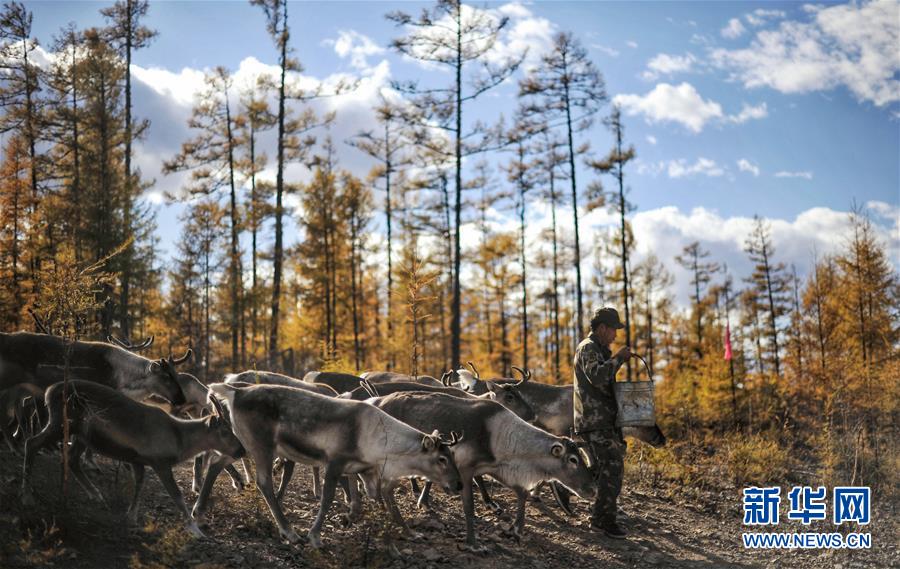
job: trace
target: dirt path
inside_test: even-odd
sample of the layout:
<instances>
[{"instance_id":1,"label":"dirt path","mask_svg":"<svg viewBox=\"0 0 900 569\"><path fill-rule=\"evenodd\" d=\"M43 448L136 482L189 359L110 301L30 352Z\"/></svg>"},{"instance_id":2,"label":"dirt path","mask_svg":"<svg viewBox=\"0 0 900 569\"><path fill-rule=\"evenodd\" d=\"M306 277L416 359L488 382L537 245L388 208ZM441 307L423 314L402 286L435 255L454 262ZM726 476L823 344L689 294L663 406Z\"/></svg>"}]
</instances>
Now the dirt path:
<instances>
[{"instance_id":1,"label":"dirt path","mask_svg":"<svg viewBox=\"0 0 900 569\"><path fill-rule=\"evenodd\" d=\"M897 546L897 524L894 516L881 516L876 502L872 523L865 529L872 532L873 549L830 553L817 550L780 552L744 550L741 545L741 509L737 491L706 495L689 502L679 497L679 489L653 489L627 478L621 502L623 524L630 530L629 540L616 541L589 531L585 503L578 501L574 518L568 518L551 503L550 493L542 493L543 503L529 505L526 532L519 544L503 534L502 527L509 519L478 506L477 530L489 553L477 554L461 551L465 528L458 497L435 495L435 515L415 509L409 491L397 496L403 513L424 538L417 542L397 541L403 557L396 560L386 555L381 533L386 517L368 501L363 521L349 527L341 525L345 505L334 509L323 531L324 549L318 550L279 543L276 526L255 487L238 494L224 475L217 483L208 519L208 540L191 539L182 529L173 507L155 475L147 473L140 525L128 528L124 515L131 483L128 469L101 460L101 471L93 476L107 497L108 505L91 501L77 485L71 488L67 509L58 497L60 467L56 455L39 456L38 506L34 512L23 512L19 499L20 458L4 451L0 456L0 567L96 567L100 568L185 567L208 569L223 567L468 567L513 568L662 567L670 568L777 567L841 568L900 567ZM285 500L285 513L301 535L309 528L316 510L307 469L298 469ZM511 513L515 505L512 493L495 487L496 498ZM191 478L186 464L175 473L183 490L189 491ZM782 525L778 531L796 530Z\"/></svg>"}]
</instances>

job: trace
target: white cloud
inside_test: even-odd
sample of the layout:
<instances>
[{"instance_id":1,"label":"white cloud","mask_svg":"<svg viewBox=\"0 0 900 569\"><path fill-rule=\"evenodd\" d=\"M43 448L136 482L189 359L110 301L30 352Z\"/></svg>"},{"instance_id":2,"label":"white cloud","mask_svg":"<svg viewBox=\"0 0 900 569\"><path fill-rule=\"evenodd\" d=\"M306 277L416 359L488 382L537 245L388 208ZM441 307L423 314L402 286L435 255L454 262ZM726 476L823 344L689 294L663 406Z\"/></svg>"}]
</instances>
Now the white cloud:
<instances>
[{"instance_id":1,"label":"white cloud","mask_svg":"<svg viewBox=\"0 0 900 569\"><path fill-rule=\"evenodd\" d=\"M657 139L655 136L651 135L647 135L646 138L647 142L652 145L656 145L657 143Z\"/></svg>"},{"instance_id":2,"label":"white cloud","mask_svg":"<svg viewBox=\"0 0 900 569\"><path fill-rule=\"evenodd\" d=\"M654 176L664 173L670 178L676 179L696 176L719 177L726 173L725 168L710 158L700 157L692 164L685 159L664 160L653 163L646 163L638 159L636 164L638 174Z\"/></svg>"},{"instance_id":3,"label":"white cloud","mask_svg":"<svg viewBox=\"0 0 900 569\"><path fill-rule=\"evenodd\" d=\"M692 71L697 59L692 53L687 53L683 56L679 55L672 55L664 53L659 53L647 62L648 70L642 73L643 78L649 80L654 80L661 75L671 75L677 73L684 73Z\"/></svg>"},{"instance_id":4,"label":"white cloud","mask_svg":"<svg viewBox=\"0 0 900 569\"><path fill-rule=\"evenodd\" d=\"M751 173L754 177L758 177L760 173L760 168L756 165L752 163L746 159L742 158L737 161L739 171Z\"/></svg>"},{"instance_id":5,"label":"white cloud","mask_svg":"<svg viewBox=\"0 0 900 569\"><path fill-rule=\"evenodd\" d=\"M764 24L771 19L781 19L785 17L786 13L780 10L772 10L759 8L755 10L751 13L745 14L745 18L748 23L753 26L758 27Z\"/></svg>"},{"instance_id":6,"label":"white cloud","mask_svg":"<svg viewBox=\"0 0 900 569\"><path fill-rule=\"evenodd\" d=\"M740 20L736 18L732 18L725 27L721 29L720 34L724 37L730 39L735 39L741 36L746 31Z\"/></svg>"},{"instance_id":7,"label":"white cloud","mask_svg":"<svg viewBox=\"0 0 900 569\"><path fill-rule=\"evenodd\" d=\"M627 94L621 94L614 97L613 102L619 105L627 114L632 116L640 114L644 116L649 123L662 122L675 122L683 125L698 134L709 120L722 118L723 114L721 106L712 100L704 100L691 84L684 82L676 86L665 83L657 84L654 89L645 95Z\"/></svg>"},{"instance_id":8,"label":"white cloud","mask_svg":"<svg viewBox=\"0 0 900 569\"><path fill-rule=\"evenodd\" d=\"M813 173L810 171L778 171L773 175L777 178L797 178L809 180L813 180Z\"/></svg>"},{"instance_id":9,"label":"white cloud","mask_svg":"<svg viewBox=\"0 0 900 569\"><path fill-rule=\"evenodd\" d=\"M711 62L731 73L732 78L741 82L748 88L769 87L784 93L800 93L829 90L842 86L850 90L859 101L883 106L900 100L900 49L900 4L892 0L877 0L864 3L851 3L827 7L812 7L807 10L809 21L782 21L776 29L759 31L748 47L733 50L717 49L711 52Z\"/></svg>"},{"instance_id":10,"label":"white cloud","mask_svg":"<svg viewBox=\"0 0 900 569\"><path fill-rule=\"evenodd\" d=\"M336 54L343 59L350 57L351 64L354 68L361 69L368 69L369 66L367 61L368 57L384 53L385 49L377 44L370 38L354 30L340 30L338 38L324 40L323 45L332 46Z\"/></svg>"},{"instance_id":11,"label":"white cloud","mask_svg":"<svg viewBox=\"0 0 900 569\"><path fill-rule=\"evenodd\" d=\"M703 248L711 251L711 259L727 265L736 282L751 272L753 268L744 251L744 243L753 226L753 215L725 217L714 210L698 207L686 213L673 206L636 212L631 219L636 241L638 257L653 253L657 255L675 277L676 300L683 308L689 305L690 275L674 261L674 257L682 252L683 246L699 240ZM821 256L839 251L845 242L840 238L849 232L849 218L847 213L823 207L815 207L799 213L794 219L769 218L775 252L774 261L795 265L801 278L811 270L814 252ZM900 232L882 224L875 224L876 235L891 251L897 251L900 246Z\"/></svg>"},{"instance_id":12,"label":"white cloud","mask_svg":"<svg viewBox=\"0 0 900 569\"><path fill-rule=\"evenodd\" d=\"M729 121L737 124L742 124L749 120L765 118L768 114L767 104L764 102L757 106L751 106L745 103L744 103L741 111L736 115L730 115L728 118Z\"/></svg>"},{"instance_id":13,"label":"white cloud","mask_svg":"<svg viewBox=\"0 0 900 569\"><path fill-rule=\"evenodd\" d=\"M466 4L462 6L462 18L464 27L470 22L482 17L494 22L506 17L509 21L492 46L484 56L484 61L493 64L500 64L508 60L520 58L523 53L527 54L524 63L525 69L535 66L539 61L541 56L552 48L556 26L546 18L536 16L529 8L518 2L511 2L495 8L483 9ZM438 25L428 30L407 26L407 31L429 35L436 38L443 38L450 44L453 40L452 31L455 25L450 20L449 15L435 22ZM407 57L404 58L425 70L447 69L447 66ZM491 38L483 37L473 41L471 45L476 49L486 48ZM431 57L450 57L450 50L439 50L427 54Z\"/></svg>"},{"instance_id":14,"label":"white cloud","mask_svg":"<svg viewBox=\"0 0 900 569\"><path fill-rule=\"evenodd\" d=\"M611 57L617 57L621 54L617 49L599 44L591 44L590 47L607 55Z\"/></svg>"},{"instance_id":15,"label":"white cloud","mask_svg":"<svg viewBox=\"0 0 900 569\"><path fill-rule=\"evenodd\" d=\"M630 40L626 42L626 45L630 48L634 49L638 48L638 43L632 40Z\"/></svg>"},{"instance_id":16,"label":"white cloud","mask_svg":"<svg viewBox=\"0 0 900 569\"><path fill-rule=\"evenodd\" d=\"M204 69L185 68L177 72L159 68L144 68L132 65L135 108L139 109L139 115L150 120L151 124L145 137L135 145L135 164L141 171L145 179L155 179L156 183L146 197L155 204L164 193L178 194L189 179L189 173L163 174L162 163L178 154L182 143L194 135L187 126L195 96L204 89ZM313 102L310 107L320 114L335 110L338 117L330 132L335 144L340 165L363 178L371 167L371 161L361 153L341 143L363 129L375 128L376 124L371 109L377 104L380 92L390 93L388 86L391 75L390 67L386 59L363 71L356 89L346 94ZM255 82L258 76L267 74L274 77L278 70L277 65L269 65L251 57L246 57L232 74L235 87L232 102L236 105L239 89ZM269 167L260 174L263 179L274 178L273 156L276 152L274 131L261 134L257 151L269 155ZM310 89L322 84L329 85L342 78L349 78L347 74L338 73L320 78L302 74L291 77L289 83ZM302 164L289 164L285 177L292 180L305 180L309 173ZM314 133L321 141L327 133L321 130Z\"/></svg>"},{"instance_id":17,"label":"white cloud","mask_svg":"<svg viewBox=\"0 0 900 569\"><path fill-rule=\"evenodd\" d=\"M677 178L688 177L696 175L703 175L709 177L715 177L722 176L724 172L723 168L717 164L714 160L702 157L699 157L694 164L689 164L683 159L668 162L667 173L670 178Z\"/></svg>"}]
</instances>

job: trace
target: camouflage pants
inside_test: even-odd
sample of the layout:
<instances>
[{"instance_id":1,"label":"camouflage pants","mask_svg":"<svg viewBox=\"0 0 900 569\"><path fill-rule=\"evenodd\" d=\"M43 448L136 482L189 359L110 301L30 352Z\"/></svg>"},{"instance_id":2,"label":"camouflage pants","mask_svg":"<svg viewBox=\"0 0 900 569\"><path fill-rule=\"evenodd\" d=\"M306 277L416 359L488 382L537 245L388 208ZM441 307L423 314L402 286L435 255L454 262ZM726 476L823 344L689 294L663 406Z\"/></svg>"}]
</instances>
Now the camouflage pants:
<instances>
[{"instance_id":1,"label":"camouflage pants","mask_svg":"<svg viewBox=\"0 0 900 569\"><path fill-rule=\"evenodd\" d=\"M593 524L601 525L615 522L617 511L617 499L621 490L624 471L624 460L626 444L620 430L597 430L581 434L580 438L586 443L586 449L589 453L592 464L591 468L598 491L598 496L593 505L591 520Z\"/></svg>"}]
</instances>

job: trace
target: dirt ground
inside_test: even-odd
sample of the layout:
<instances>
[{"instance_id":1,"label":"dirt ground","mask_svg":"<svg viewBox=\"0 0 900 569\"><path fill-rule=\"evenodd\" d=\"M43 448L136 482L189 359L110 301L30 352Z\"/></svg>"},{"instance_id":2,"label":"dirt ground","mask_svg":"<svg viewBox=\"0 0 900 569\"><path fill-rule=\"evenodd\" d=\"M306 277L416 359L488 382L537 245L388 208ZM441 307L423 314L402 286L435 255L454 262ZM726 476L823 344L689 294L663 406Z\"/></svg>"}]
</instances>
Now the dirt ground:
<instances>
[{"instance_id":1,"label":"dirt ground","mask_svg":"<svg viewBox=\"0 0 900 569\"><path fill-rule=\"evenodd\" d=\"M132 481L128 468L100 459L101 471L92 474L109 503L92 501L73 481L67 501L60 499L60 465L58 454L42 454L36 462L38 504L32 511L23 511L19 496L21 458L5 450L0 455L0 567L146 568L177 567L208 569L227 567L467 567L515 568L596 567L641 567L694 568L748 567L856 568L899 567L897 514L873 500L873 521L863 530L872 532L873 549L837 552L744 550L741 544L741 507L739 490L692 495L688 501L683 488L654 488L638 482L635 471L628 473L620 504L622 524L631 531L628 540L616 541L601 536L587 528L587 503L577 501L575 517L569 518L554 505L547 490L528 508L525 534L519 544L501 532L515 506L512 494L494 485L495 496L507 511L500 517L477 503L477 530L488 551L482 555L459 550L466 532L459 498L436 494L434 515L416 509L408 490L398 494L398 502L411 525L425 536L421 541L397 541L402 557L396 560L388 555L381 536L387 517L369 501L362 521L345 528L343 503L334 508L323 530L323 549L281 543L266 504L252 485L239 494L224 474L216 484L204 539L191 538L183 529L174 507L155 475L148 469L139 525L130 528L124 517ZM302 536L309 527L316 512L308 469L298 469L285 500L285 513ZM190 501L190 472L187 463L178 468L175 475ZM804 531L783 523L777 531ZM832 531L823 523L806 531Z\"/></svg>"}]
</instances>

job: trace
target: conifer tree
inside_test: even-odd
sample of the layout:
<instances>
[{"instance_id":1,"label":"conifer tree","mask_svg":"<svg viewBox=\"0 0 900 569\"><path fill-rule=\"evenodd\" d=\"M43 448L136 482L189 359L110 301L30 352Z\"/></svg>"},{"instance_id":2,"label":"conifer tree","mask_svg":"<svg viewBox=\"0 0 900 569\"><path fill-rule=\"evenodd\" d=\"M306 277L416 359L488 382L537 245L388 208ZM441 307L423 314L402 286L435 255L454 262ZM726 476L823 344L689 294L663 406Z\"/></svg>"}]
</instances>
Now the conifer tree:
<instances>
[{"instance_id":1,"label":"conifer tree","mask_svg":"<svg viewBox=\"0 0 900 569\"><path fill-rule=\"evenodd\" d=\"M580 236L578 208L579 204L575 163L577 155L586 151L586 146L576 146L575 135L590 128L592 116L598 113L607 99L604 80L600 72L589 58L586 50L571 33L561 32L554 37L552 49L542 56L540 65L534 69L519 83L519 95L530 100L525 110L531 115L540 115L549 128L563 128L567 142L568 174L571 192L574 232L574 256L577 316L578 326L584 326Z\"/></svg>"},{"instance_id":2,"label":"conifer tree","mask_svg":"<svg viewBox=\"0 0 900 569\"><path fill-rule=\"evenodd\" d=\"M435 126L445 132L452 141L452 158L454 163L453 238L453 273L451 315L451 365L456 370L460 364L461 320L461 252L460 234L462 221L463 157L490 150L497 136L481 123L476 123L470 128L464 118L464 105L473 101L511 76L521 63L523 57L514 57L497 64L490 63L485 57L494 46L501 32L509 23L508 17L496 18L484 11L465 7L461 0L439 0L433 10L423 10L418 18L399 11L388 14L388 19L407 29L407 35L392 41L392 47L402 54L428 63L448 67L453 75L453 83L445 88L422 88L415 81L394 85L416 97L415 106L424 112L418 124L425 128ZM466 90L467 73L470 87ZM469 73L473 66L477 71Z\"/></svg>"}]
</instances>

